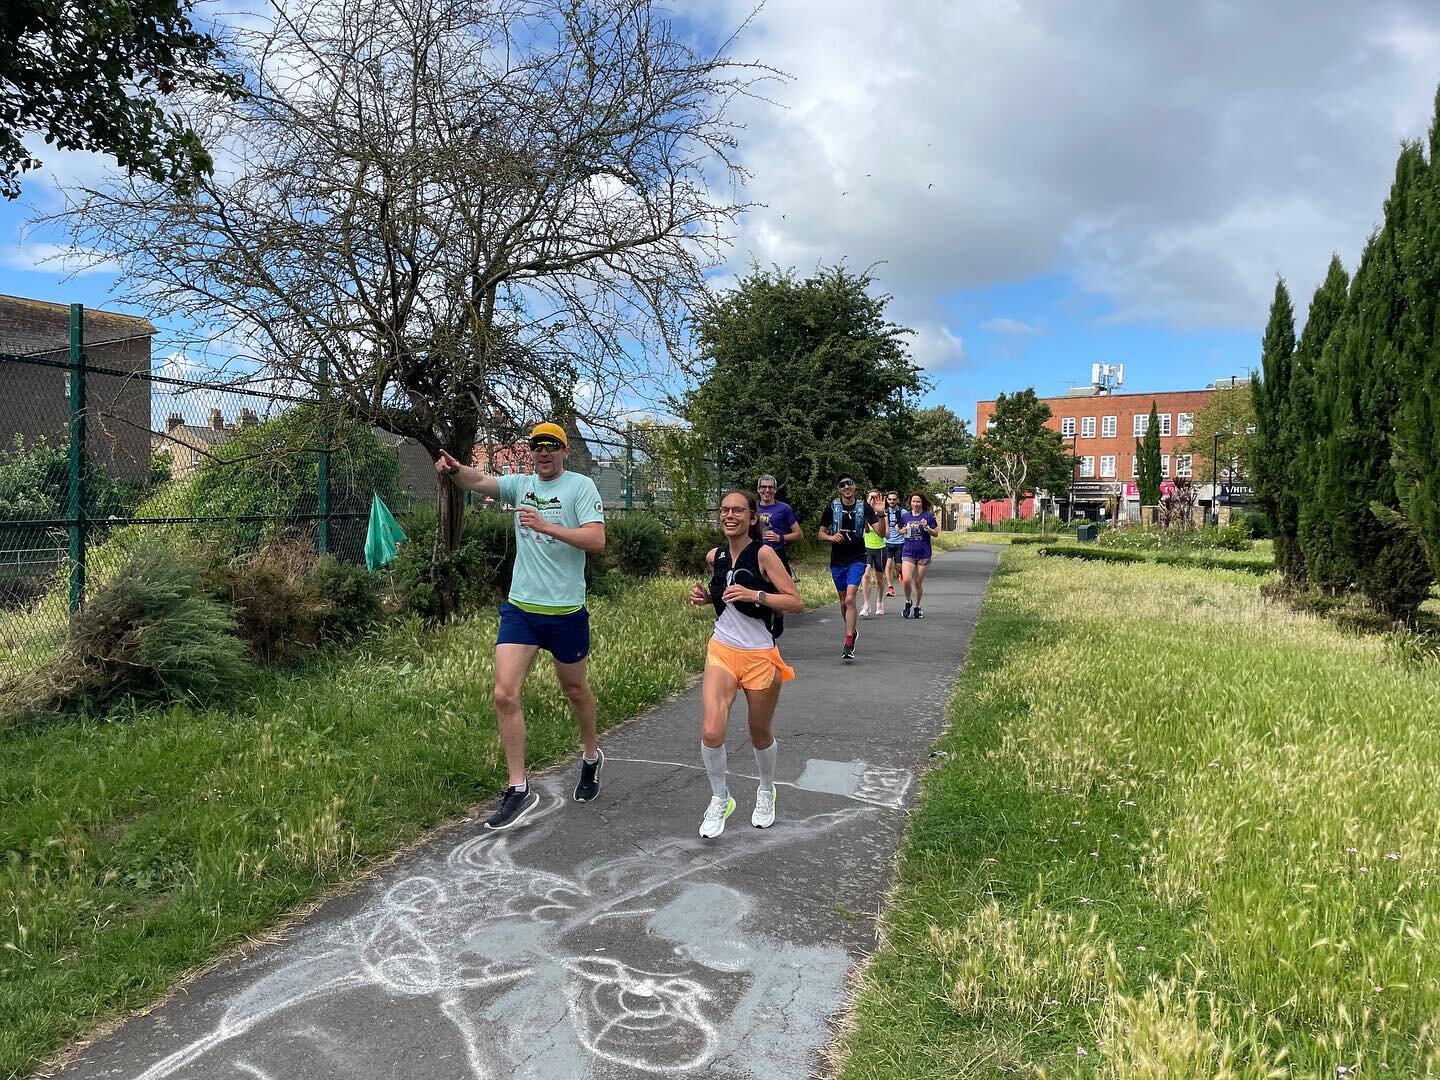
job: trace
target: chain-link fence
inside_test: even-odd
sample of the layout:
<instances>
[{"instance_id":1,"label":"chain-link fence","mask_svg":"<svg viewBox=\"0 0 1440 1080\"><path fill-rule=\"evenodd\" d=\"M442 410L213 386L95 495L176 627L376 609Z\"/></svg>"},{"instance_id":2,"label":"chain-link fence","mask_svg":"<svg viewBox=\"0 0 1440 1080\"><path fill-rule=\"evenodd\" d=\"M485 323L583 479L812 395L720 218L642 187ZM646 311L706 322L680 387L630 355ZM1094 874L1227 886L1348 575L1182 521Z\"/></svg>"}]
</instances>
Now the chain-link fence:
<instances>
[{"instance_id":1,"label":"chain-link fence","mask_svg":"<svg viewBox=\"0 0 1440 1080\"><path fill-rule=\"evenodd\" d=\"M417 505L433 506L437 482L431 458L420 444L341 417L312 395L285 393L282 389L166 376L151 371L150 333L87 336L84 312L72 307L69 345L0 355L0 600L0 645L13 654L57 638L88 592L112 576L136 540L165 531L225 554L242 554L282 535L349 562L361 562L372 497L377 494L401 516ZM568 468L594 478L608 512L651 511L676 526L711 520L723 484L713 461L685 431L657 424L639 424L610 440L572 432ZM476 445L474 463L493 473L530 472L530 456L524 440Z\"/></svg>"}]
</instances>

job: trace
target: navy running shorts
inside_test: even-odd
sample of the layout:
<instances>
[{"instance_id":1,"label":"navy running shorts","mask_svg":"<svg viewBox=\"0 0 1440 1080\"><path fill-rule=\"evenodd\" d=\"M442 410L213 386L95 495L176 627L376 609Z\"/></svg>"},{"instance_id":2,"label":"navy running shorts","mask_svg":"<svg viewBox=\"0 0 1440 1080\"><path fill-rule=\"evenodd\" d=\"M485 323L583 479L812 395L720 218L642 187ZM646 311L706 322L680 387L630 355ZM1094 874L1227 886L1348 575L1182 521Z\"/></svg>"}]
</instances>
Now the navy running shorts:
<instances>
[{"instance_id":1,"label":"navy running shorts","mask_svg":"<svg viewBox=\"0 0 1440 1080\"><path fill-rule=\"evenodd\" d=\"M497 644L518 644L535 646L551 653L557 663L575 663L586 658L590 650L589 613L584 608L572 613L559 615L531 613L505 601L499 606L500 618Z\"/></svg>"}]
</instances>

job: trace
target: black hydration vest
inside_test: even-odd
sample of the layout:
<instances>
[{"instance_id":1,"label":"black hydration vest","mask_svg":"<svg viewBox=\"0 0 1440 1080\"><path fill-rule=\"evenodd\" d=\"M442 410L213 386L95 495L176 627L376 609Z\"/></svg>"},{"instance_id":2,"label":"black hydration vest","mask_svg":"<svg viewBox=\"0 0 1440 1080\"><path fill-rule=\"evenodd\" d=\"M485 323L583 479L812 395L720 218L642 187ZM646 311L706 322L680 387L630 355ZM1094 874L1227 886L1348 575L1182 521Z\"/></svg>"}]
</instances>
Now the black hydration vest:
<instances>
[{"instance_id":1,"label":"black hydration vest","mask_svg":"<svg viewBox=\"0 0 1440 1080\"><path fill-rule=\"evenodd\" d=\"M759 563L759 553L764 544L760 541L752 541L740 554L732 567L728 543L716 548L712 576L709 588L710 598L718 617L725 609L726 603L722 598L727 587L732 583L750 589L770 591L773 587L763 575ZM762 621L773 638L778 638L783 632L783 616L766 605L745 601L737 601L730 605L742 614Z\"/></svg>"}]
</instances>

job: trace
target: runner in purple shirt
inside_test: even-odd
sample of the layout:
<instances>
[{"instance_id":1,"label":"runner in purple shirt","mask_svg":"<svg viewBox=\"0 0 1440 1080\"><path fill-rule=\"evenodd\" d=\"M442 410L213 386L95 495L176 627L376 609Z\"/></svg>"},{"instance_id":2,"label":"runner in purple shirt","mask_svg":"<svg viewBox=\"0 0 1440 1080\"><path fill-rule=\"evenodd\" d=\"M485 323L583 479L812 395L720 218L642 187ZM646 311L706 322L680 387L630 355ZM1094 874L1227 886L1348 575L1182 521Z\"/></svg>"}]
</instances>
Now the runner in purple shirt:
<instances>
[{"instance_id":1,"label":"runner in purple shirt","mask_svg":"<svg viewBox=\"0 0 1440 1080\"><path fill-rule=\"evenodd\" d=\"M922 493L911 491L909 498L909 511L900 516L900 530L904 538L902 550L902 578L906 602L901 617L920 619L925 617L921 606L924 580L932 554L932 537L939 532L935 516L928 508L928 501Z\"/></svg>"},{"instance_id":2,"label":"runner in purple shirt","mask_svg":"<svg viewBox=\"0 0 1440 1080\"><path fill-rule=\"evenodd\" d=\"M803 540L803 531L793 510L788 504L776 499L778 485L775 477L767 474L759 477L757 482L758 508L762 530L762 540L779 555L787 570L791 569L786 550L788 545Z\"/></svg>"}]
</instances>

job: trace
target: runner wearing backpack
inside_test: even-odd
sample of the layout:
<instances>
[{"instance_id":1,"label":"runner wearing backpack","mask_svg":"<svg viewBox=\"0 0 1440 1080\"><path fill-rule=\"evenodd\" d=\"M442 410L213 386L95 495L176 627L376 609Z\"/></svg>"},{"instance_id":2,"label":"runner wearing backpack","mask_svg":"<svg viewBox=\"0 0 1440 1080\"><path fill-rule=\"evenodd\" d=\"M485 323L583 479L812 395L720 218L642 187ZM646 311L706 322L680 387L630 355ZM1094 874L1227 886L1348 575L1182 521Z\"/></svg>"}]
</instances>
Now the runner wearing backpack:
<instances>
[{"instance_id":1,"label":"runner wearing backpack","mask_svg":"<svg viewBox=\"0 0 1440 1080\"><path fill-rule=\"evenodd\" d=\"M745 690L749 729L760 781L751 823L765 829L775 822L776 789L774 782L777 746L772 730L772 719L782 684L795 676L776 648L772 628L776 613L803 611L804 604L777 553L765 544L754 495L733 490L721 498L719 517L725 542L706 555L713 572L710 583L696 582L688 601L695 606L712 605L718 617L708 647L702 686L701 757L713 791L698 833L709 840L722 834L736 804L728 789L726 738L729 714L739 690Z\"/></svg>"},{"instance_id":2,"label":"runner wearing backpack","mask_svg":"<svg viewBox=\"0 0 1440 1080\"><path fill-rule=\"evenodd\" d=\"M858 635L856 594L863 580L866 567L863 533L879 520L875 510L857 500L855 479L847 474L837 481L837 495L822 516L817 535L820 540L831 544L830 563L832 577L841 601L845 630L842 659L854 660L856 639Z\"/></svg>"}]
</instances>

